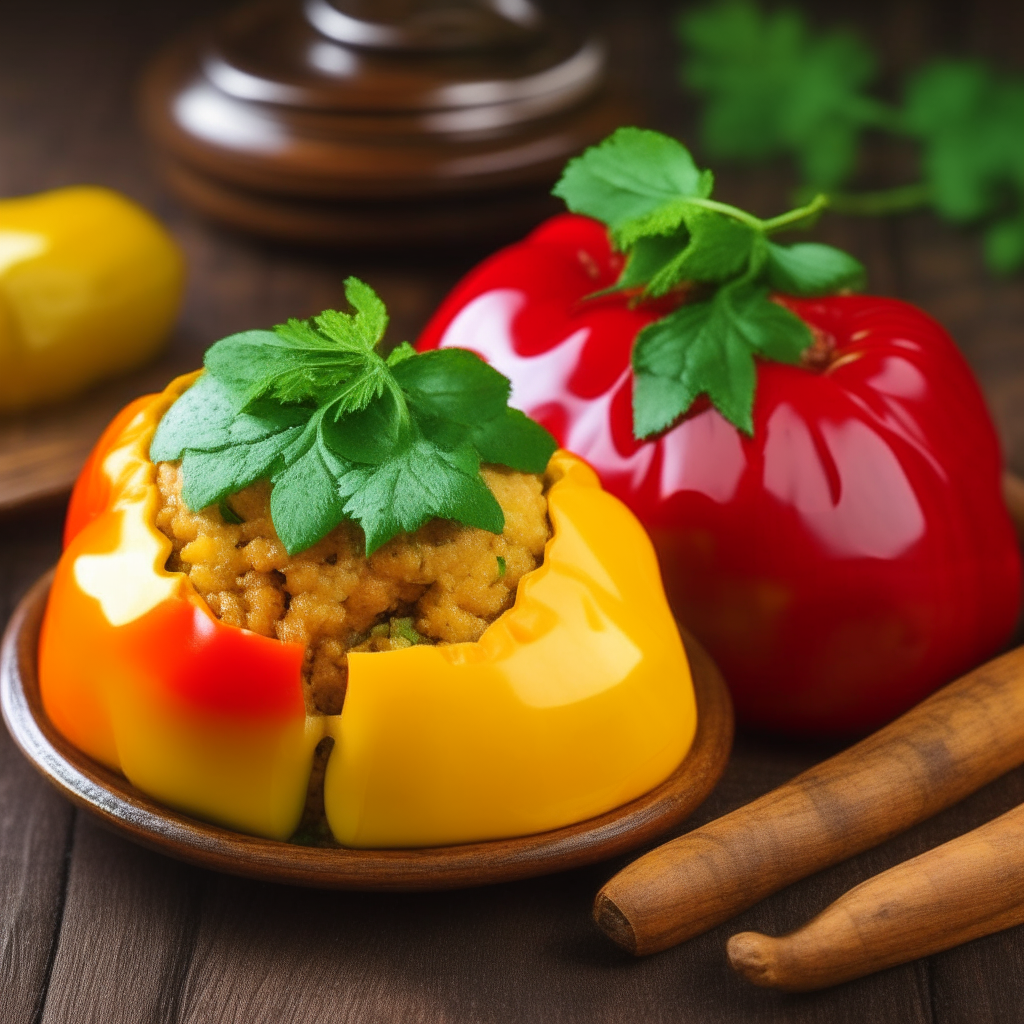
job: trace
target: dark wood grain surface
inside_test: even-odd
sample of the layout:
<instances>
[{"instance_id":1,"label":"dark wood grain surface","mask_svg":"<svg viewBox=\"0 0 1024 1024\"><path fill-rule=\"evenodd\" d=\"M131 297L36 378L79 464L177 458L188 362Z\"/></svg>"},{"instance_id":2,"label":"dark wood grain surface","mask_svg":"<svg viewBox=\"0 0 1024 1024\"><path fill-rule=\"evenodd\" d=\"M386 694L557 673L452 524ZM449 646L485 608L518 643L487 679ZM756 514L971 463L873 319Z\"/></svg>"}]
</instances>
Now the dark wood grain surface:
<instances>
[{"instance_id":1,"label":"dark wood grain surface","mask_svg":"<svg viewBox=\"0 0 1024 1024\"><path fill-rule=\"evenodd\" d=\"M402 895L322 892L241 880L173 862L106 832L51 791L0 733L0 1023L37 1022L391 1022L472 1024L658 1022L965 1022L1018 1022L1024 1015L1024 929L1019 928L822 993L794 996L754 989L732 974L725 962L724 943L738 929L778 934L795 927L860 880L988 820L1024 800L1024 772L1016 771L921 826L873 851L790 887L710 933L650 959L635 962L613 947L589 921L592 896L624 859L537 880L451 893ZM187 251L192 273L186 304L170 353L153 375L196 363L206 344L230 331L316 311L337 301L343 277L356 272L380 291L393 313L395 339L412 336L451 283L481 254L467 251L314 254L256 243L212 229L170 200L151 168L133 118L133 87L148 57L173 33L225 4L188 0L165 4L96 0L92 3L0 2L0 196L82 181L119 187L163 216ZM953 331L983 383L1013 467L1024 467L1024 282L994 282L983 269L976 241L921 215L883 224L833 220L823 231L868 262L874 290L919 302ZM1012 1L843 0L818 6L829 20L846 17L874 37L897 72L936 52L974 53L1021 70L1024 6ZM687 133L693 112L674 84L675 49L668 27L674 5L624 0L606 4L615 73L647 110L650 125ZM710 799L680 832L720 815L791 777L833 750L741 736L725 775ZM58 554L62 509L56 503L6 515L0 539L0 613L6 618L18 598ZM782 172L720 175L721 195L772 213L784 202L788 180Z\"/></svg>"}]
</instances>

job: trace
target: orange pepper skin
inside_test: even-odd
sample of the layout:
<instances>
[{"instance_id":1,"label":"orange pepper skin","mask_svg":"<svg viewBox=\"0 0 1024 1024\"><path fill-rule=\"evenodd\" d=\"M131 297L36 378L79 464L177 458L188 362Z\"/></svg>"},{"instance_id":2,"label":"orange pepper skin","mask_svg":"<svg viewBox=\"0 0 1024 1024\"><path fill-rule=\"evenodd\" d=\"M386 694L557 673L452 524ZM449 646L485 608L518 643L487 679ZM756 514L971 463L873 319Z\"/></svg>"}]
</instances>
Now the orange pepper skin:
<instances>
[{"instance_id":1,"label":"orange pepper skin","mask_svg":"<svg viewBox=\"0 0 1024 1024\"><path fill-rule=\"evenodd\" d=\"M82 468L72 491L65 522L63 544L66 549L77 534L104 511L111 500L112 480L104 471L104 461L112 448L119 443L128 425L156 399L156 395L145 395L131 402L121 410L104 430Z\"/></svg>"},{"instance_id":2,"label":"orange pepper skin","mask_svg":"<svg viewBox=\"0 0 1024 1024\"><path fill-rule=\"evenodd\" d=\"M69 508L65 549L54 579L40 640L40 684L44 706L55 727L87 754L125 774L138 788L170 806L241 831L285 840L297 826L305 801L314 747L326 735L336 739L325 782L326 817L339 843L362 847L414 847L522 835L583 820L632 799L661 782L686 754L696 729L696 710L688 664L664 595L651 542L627 508L600 488L594 472L578 457L558 451L549 465L549 512L553 529L542 565L521 581L514 606L490 625L478 642L350 655L347 701L340 716L307 715L301 690L302 645L280 642L218 621L184 574L165 569L171 542L154 526L158 497L148 446L163 412L196 377L192 374L127 407L106 431L78 480Z\"/></svg>"}]
</instances>

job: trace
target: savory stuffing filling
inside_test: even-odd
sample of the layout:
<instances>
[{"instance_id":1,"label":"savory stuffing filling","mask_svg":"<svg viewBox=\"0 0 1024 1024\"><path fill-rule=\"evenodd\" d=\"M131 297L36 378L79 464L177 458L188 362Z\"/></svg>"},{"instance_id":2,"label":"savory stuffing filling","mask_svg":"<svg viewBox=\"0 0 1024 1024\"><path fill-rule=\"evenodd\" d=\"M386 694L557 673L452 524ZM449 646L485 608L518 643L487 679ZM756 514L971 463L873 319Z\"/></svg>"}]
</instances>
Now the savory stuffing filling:
<instances>
[{"instance_id":1,"label":"savory stuffing filling","mask_svg":"<svg viewBox=\"0 0 1024 1024\"><path fill-rule=\"evenodd\" d=\"M483 466L481 474L503 509L506 524L501 535L436 518L412 534L397 536L366 558L362 529L345 521L315 545L289 558L270 521L270 484L261 481L231 496L227 508L210 507L194 513L181 500L181 463L159 463L157 477L160 501L155 523L174 545L166 567L185 573L219 619L267 636L306 645L303 676L307 708L313 713L340 713L347 684L347 651L392 651L418 643L450 643L477 640L489 624L513 603L520 578L538 566L550 532L543 478L494 466Z\"/></svg>"}]
</instances>

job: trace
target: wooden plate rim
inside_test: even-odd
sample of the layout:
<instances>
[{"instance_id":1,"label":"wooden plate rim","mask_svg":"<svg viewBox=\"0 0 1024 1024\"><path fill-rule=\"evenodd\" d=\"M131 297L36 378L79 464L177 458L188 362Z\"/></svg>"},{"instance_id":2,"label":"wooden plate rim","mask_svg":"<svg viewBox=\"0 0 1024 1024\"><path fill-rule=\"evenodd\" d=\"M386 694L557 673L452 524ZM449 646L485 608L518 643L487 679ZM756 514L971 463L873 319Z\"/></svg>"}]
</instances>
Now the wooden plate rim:
<instances>
[{"instance_id":1,"label":"wooden plate rim","mask_svg":"<svg viewBox=\"0 0 1024 1024\"><path fill-rule=\"evenodd\" d=\"M733 738L732 706L726 686L713 661L694 638L682 631L692 670L698 706L698 730L690 752L670 777L652 791L604 815L562 829L518 838L428 849L364 850L311 848L244 835L189 817L162 806L132 787L127 780L78 751L54 729L42 709L36 667L39 630L53 574L52 570L39 579L18 605L5 633L0 658L0 704L8 730L26 757L59 791L114 830L147 847L195 865L251 878L323 888L404 891L457 888L520 879L585 865L627 852L652 840L685 819L709 794L726 766Z\"/></svg>"}]
</instances>

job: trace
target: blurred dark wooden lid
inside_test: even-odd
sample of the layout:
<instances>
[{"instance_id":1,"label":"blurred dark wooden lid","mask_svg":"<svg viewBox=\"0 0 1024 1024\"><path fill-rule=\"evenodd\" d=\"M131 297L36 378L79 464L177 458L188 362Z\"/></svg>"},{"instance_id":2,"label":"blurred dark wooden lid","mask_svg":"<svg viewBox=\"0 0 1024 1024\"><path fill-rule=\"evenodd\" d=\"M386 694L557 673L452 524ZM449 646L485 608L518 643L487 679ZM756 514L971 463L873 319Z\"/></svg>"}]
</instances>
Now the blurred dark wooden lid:
<instances>
[{"instance_id":1,"label":"blurred dark wooden lid","mask_svg":"<svg viewBox=\"0 0 1024 1024\"><path fill-rule=\"evenodd\" d=\"M386 244L401 240L430 241L437 231L467 237L526 228L550 210L544 196L568 157L600 139L629 116L605 87L605 49L570 0L275 0L250 5L170 46L150 67L143 86L143 116L173 187L187 200L212 215L240 227L294 239Z\"/></svg>"}]
</instances>

